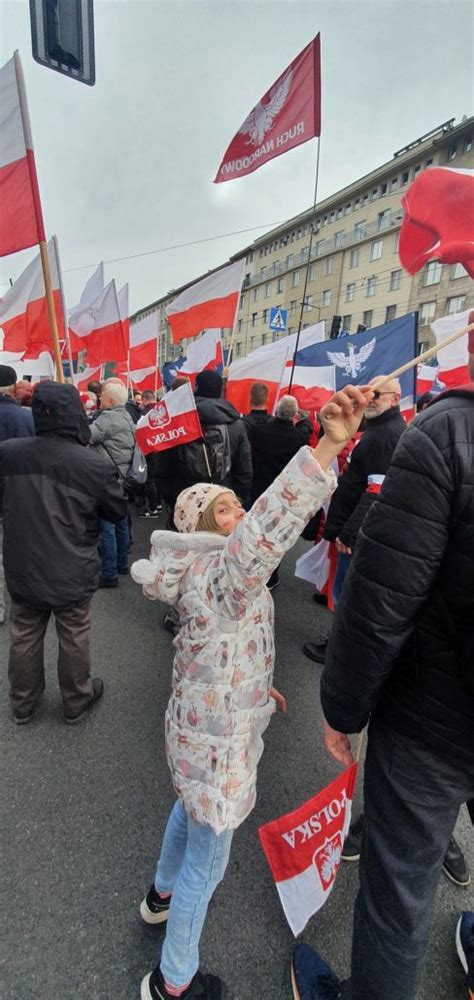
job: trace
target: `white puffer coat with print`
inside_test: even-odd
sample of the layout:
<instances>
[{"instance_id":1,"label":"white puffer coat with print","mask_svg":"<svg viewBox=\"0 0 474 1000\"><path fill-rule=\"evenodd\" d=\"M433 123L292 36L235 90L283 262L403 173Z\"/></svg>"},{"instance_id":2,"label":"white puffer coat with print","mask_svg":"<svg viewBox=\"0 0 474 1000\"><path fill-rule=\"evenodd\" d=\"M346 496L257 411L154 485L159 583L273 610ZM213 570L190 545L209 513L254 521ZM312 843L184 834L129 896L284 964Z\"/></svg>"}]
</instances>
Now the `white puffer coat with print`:
<instances>
[{"instance_id":1,"label":"white puffer coat with print","mask_svg":"<svg viewBox=\"0 0 474 1000\"><path fill-rule=\"evenodd\" d=\"M217 834L240 825L255 805L257 765L263 751L262 737L276 703L269 697L274 667L274 625L273 600L265 584L287 550L295 543L309 518L319 509L337 484L333 473L324 474L309 448L304 446L228 537L200 531L189 535L157 530L151 534L151 559L135 561L130 570L134 581L142 585L145 596L178 607L180 622L172 680L172 692L166 715L166 753L174 785L187 812L199 823L210 825Z\"/></svg>"}]
</instances>

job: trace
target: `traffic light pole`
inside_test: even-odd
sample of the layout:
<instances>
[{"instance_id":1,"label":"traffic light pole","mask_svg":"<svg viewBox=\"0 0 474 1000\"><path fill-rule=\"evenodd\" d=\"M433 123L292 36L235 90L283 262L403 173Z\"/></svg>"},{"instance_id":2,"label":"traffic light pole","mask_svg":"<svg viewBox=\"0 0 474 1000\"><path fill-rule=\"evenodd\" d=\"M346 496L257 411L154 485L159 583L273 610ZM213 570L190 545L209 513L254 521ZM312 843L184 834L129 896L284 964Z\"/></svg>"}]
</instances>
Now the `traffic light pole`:
<instances>
[{"instance_id":1,"label":"traffic light pole","mask_svg":"<svg viewBox=\"0 0 474 1000\"><path fill-rule=\"evenodd\" d=\"M315 232L315 222L319 172L320 152L320 137L318 137L315 176L315 182L313 202L313 215L311 225L311 229L305 277L298 328L295 345L288 389L288 394L291 394L297 353L298 352L306 299L306 295L309 278L309 269L311 261L311 254Z\"/></svg>"}]
</instances>

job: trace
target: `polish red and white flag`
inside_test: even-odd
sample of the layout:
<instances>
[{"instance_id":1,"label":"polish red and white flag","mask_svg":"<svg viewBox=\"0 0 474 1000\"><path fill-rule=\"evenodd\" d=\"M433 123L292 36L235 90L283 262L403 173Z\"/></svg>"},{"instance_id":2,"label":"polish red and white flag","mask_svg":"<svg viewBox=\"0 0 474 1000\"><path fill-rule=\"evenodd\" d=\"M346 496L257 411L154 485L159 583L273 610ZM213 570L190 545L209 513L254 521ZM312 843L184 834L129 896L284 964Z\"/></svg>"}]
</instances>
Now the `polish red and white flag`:
<instances>
[{"instance_id":1,"label":"polish red and white flag","mask_svg":"<svg viewBox=\"0 0 474 1000\"><path fill-rule=\"evenodd\" d=\"M130 324L129 329L129 364L130 370L137 369L157 364L157 346L158 332L157 313L152 313Z\"/></svg>"},{"instance_id":2,"label":"polish red and white flag","mask_svg":"<svg viewBox=\"0 0 474 1000\"><path fill-rule=\"evenodd\" d=\"M247 116L229 145L213 182L220 183L247 175L268 161L319 135L321 130L321 84L320 61L320 38L319 33L290 64Z\"/></svg>"},{"instance_id":3,"label":"polish red and white flag","mask_svg":"<svg viewBox=\"0 0 474 1000\"><path fill-rule=\"evenodd\" d=\"M104 265L102 261L86 283L83 290L78 304L68 311L69 315L81 312L94 303L100 294L104 289Z\"/></svg>"},{"instance_id":4,"label":"polish red and white flag","mask_svg":"<svg viewBox=\"0 0 474 1000\"><path fill-rule=\"evenodd\" d=\"M467 332L465 336L461 336L446 347L438 350L437 355L439 369L438 374L439 382L449 389L464 385L470 381L468 366L468 356L469 352L468 337ZM462 312L442 317L430 324L438 344L452 334L474 322L474 311L467 310Z\"/></svg>"},{"instance_id":5,"label":"polish red and white flag","mask_svg":"<svg viewBox=\"0 0 474 1000\"><path fill-rule=\"evenodd\" d=\"M433 392L433 390L438 381L439 375L439 370L438 366L423 364L419 364L417 368L416 389L417 397L429 392ZM435 391L439 392L441 388L436 388Z\"/></svg>"},{"instance_id":6,"label":"polish red and white flag","mask_svg":"<svg viewBox=\"0 0 474 1000\"><path fill-rule=\"evenodd\" d=\"M87 352L87 359L89 366L97 365L110 361L126 361L128 353L128 343L125 326L122 317L115 283L113 279L104 289L93 303L71 314L69 318L69 324L71 348L74 354L85 348Z\"/></svg>"},{"instance_id":7,"label":"polish red and white flag","mask_svg":"<svg viewBox=\"0 0 474 1000\"><path fill-rule=\"evenodd\" d=\"M86 367L83 371L73 374L73 380L75 385L79 392L87 391L87 384L93 381L100 381L101 368L99 367Z\"/></svg>"},{"instance_id":8,"label":"polish red and white flag","mask_svg":"<svg viewBox=\"0 0 474 1000\"><path fill-rule=\"evenodd\" d=\"M162 451L183 444L189 443L202 437L202 431L190 382L167 394L145 415L139 419L136 428L136 441L141 450L145 454L157 451Z\"/></svg>"},{"instance_id":9,"label":"polish red and white flag","mask_svg":"<svg viewBox=\"0 0 474 1000\"><path fill-rule=\"evenodd\" d=\"M155 391L162 386L161 374L155 365L134 370L129 370L128 374L132 387L141 391L148 390Z\"/></svg>"},{"instance_id":10,"label":"polish red and white flag","mask_svg":"<svg viewBox=\"0 0 474 1000\"><path fill-rule=\"evenodd\" d=\"M245 264L244 259L220 269L187 288L166 308L166 316L171 329L173 342L177 343L183 339L192 337L210 328L232 328L237 310L242 283Z\"/></svg>"},{"instance_id":11,"label":"polish red and white flag","mask_svg":"<svg viewBox=\"0 0 474 1000\"><path fill-rule=\"evenodd\" d=\"M271 413L279 396L288 391L290 371L297 342L297 334L292 334L273 343L258 348L245 357L237 359L230 365L226 390L226 397L240 413L248 413L250 409L250 392L252 384L257 382L266 384L269 392L267 409ZM301 331L298 343L298 353L324 340L325 322L321 322ZM306 382L307 378L306 373L302 373L298 384L303 395L307 387ZM330 385L335 384L332 375L334 366L329 366ZM327 395L321 394L322 403L332 394L328 390ZM319 385L317 378L313 386ZM281 392L283 385L287 388ZM312 373L315 369L307 369ZM321 389L325 388L321 382Z\"/></svg>"},{"instance_id":12,"label":"polish red and white flag","mask_svg":"<svg viewBox=\"0 0 474 1000\"><path fill-rule=\"evenodd\" d=\"M288 814L259 828L260 841L273 875L285 914L292 931L295 936L303 930L311 916L323 906L333 887L340 864L344 840L350 825L352 801L357 776L358 764L354 763L320 792L299 808Z\"/></svg>"},{"instance_id":13,"label":"polish red and white flag","mask_svg":"<svg viewBox=\"0 0 474 1000\"><path fill-rule=\"evenodd\" d=\"M1 350L23 352L29 358L38 358L42 351L52 352L52 344L41 259L39 253L22 273L0 302L0 328L3 333L3 342ZM65 327L55 242L52 238L47 245L50 266L53 294L59 337L64 340Z\"/></svg>"},{"instance_id":14,"label":"polish red and white flag","mask_svg":"<svg viewBox=\"0 0 474 1000\"><path fill-rule=\"evenodd\" d=\"M33 148L25 102L23 116L20 101L19 81L22 86L21 68L18 53L0 69L0 257L32 246L46 239L43 224Z\"/></svg>"},{"instance_id":15,"label":"polish red and white flag","mask_svg":"<svg viewBox=\"0 0 474 1000\"><path fill-rule=\"evenodd\" d=\"M201 372L207 370L214 370L223 365L223 354L220 328L215 330L211 329L206 331L197 339L189 344L186 349L186 359L179 370L179 375L187 375L194 389L196 376Z\"/></svg>"}]
</instances>

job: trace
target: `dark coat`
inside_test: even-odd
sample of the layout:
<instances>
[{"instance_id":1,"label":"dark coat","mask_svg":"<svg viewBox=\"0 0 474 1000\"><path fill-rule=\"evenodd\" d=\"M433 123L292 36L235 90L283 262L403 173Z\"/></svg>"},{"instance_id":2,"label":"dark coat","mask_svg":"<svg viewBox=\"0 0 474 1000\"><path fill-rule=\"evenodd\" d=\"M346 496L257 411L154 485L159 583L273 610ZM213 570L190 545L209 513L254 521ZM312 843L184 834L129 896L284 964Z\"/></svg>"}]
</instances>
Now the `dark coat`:
<instances>
[{"instance_id":1,"label":"dark coat","mask_svg":"<svg viewBox=\"0 0 474 1000\"><path fill-rule=\"evenodd\" d=\"M28 408L24 408L14 399L11 396L0 391L0 442L6 441L15 438L34 436L34 427L32 413Z\"/></svg>"},{"instance_id":2,"label":"dark coat","mask_svg":"<svg viewBox=\"0 0 474 1000\"><path fill-rule=\"evenodd\" d=\"M266 424L272 419L271 415L266 410L256 409L244 415L242 418L251 447L253 444L253 433L256 428Z\"/></svg>"},{"instance_id":3,"label":"dark coat","mask_svg":"<svg viewBox=\"0 0 474 1000\"><path fill-rule=\"evenodd\" d=\"M250 446L243 421L231 403L225 400L207 398L196 396L195 401L200 420L202 426L225 424L228 428L231 456L231 469L229 475L222 484L234 490L245 502L249 494L252 477L252 462ZM194 442L190 445L181 445L159 453L159 473L162 495L169 506L173 507L179 493L196 482L187 463L187 457L190 453L189 449L194 449Z\"/></svg>"},{"instance_id":4,"label":"dark coat","mask_svg":"<svg viewBox=\"0 0 474 1000\"><path fill-rule=\"evenodd\" d=\"M255 428L253 435L253 458L254 470L252 484L252 499L254 500L264 492L273 482L277 476L301 447L308 442L308 433L306 427L299 429L290 421L273 416L270 421Z\"/></svg>"},{"instance_id":5,"label":"dark coat","mask_svg":"<svg viewBox=\"0 0 474 1000\"><path fill-rule=\"evenodd\" d=\"M330 503L324 531L324 538L333 542L337 537L344 544L354 549L362 522L376 495L366 492L369 475L386 475L401 434L407 429L398 405L367 421L367 425L360 441L352 451L347 469L339 479L337 488Z\"/></svg>"},{"instance_id":6,"label":"dark coat","mask_svg":"<svg viewBox=\"0 0 474 1000\"><path fill-rule=\"evenodd\" d=\"M332 627L321 686L321 699L326 719L335 730L350 733L363 729L371 713L395 731L419 739L458 760L462 759L474 768L474 385L443 394L414 420L399 442L382 490L364 521Z\"/></svg>"},{"instance_id":7,"label":"dark coat","mask_svg":"<svg viewBox=\"0 0 474 1000\"><path fill-rule=\"evenodd\" d=\"M87 447L90 431L78 394L73 386L45 383L34 392L33 412L37 437L8 441L0 445L0 481L3 486L4 569L7 586L13 600L24 605L42 609L73 607L90 599L98 586L100 567L98 545L100 516L116 523L125 516L127 503L115 469L108 461ZM60 408L52 410L60 400Z\"/></svg>"}]
</instances>

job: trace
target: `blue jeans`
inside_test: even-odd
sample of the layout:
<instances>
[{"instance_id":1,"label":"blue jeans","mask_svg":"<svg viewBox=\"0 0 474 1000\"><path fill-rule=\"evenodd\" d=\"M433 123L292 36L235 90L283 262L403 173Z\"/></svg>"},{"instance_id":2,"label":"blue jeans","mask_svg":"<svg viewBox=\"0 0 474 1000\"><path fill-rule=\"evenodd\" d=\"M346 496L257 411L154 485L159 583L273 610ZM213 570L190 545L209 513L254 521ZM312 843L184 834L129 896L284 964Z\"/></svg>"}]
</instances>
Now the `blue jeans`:
<instances>
[{"instance_id":1,"label":"blue jeans","mask_svg":"<svg viewBox=\"0 0 474 1000\"><path fill-rule=\"evenodd\" d=\"M129 535L128 518L124 517L117 525L104 519L100 518L100 550L102 562L102 578L109 582L117 579L118 573L125 573L128 568L128 557Z\"/></svg>"},{"instance_id":2,"label":"blue jeans","mask_svg":"<svg viewBox=\"0 0 474 1000\"><path fill-rule=\"evenodd\" d=\"M161 893L172 893L169 915L160 964L162 973L167 983L177 988L187 985L199 968L199 942L209 902L217 886L223 878L228 862L233 830L216 835L210 827L201 825L188 816L178 799L169 817L155 876L155 889Z\"/></svg>"},{"instance_id":3,"label":"blue jeans","mask_svg":"<svg viewBox=\"0 0 474 1000\"><path fill-rule=\"evenodd\" d=\"M333 586L333 600L336 607L340 600L343 584L349 567L352 556L345 553L339 553L337 566Z\"/></svg>"}]
</instances>

